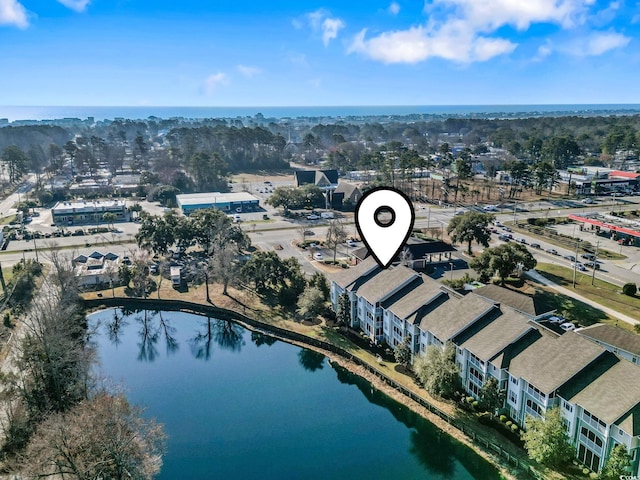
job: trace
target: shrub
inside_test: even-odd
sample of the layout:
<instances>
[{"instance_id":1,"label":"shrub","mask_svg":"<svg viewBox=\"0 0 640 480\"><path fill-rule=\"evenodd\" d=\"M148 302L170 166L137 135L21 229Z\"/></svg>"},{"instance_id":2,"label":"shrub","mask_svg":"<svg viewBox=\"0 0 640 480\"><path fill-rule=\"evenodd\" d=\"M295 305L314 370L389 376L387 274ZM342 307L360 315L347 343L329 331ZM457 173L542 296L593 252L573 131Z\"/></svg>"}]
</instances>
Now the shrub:
<instances>
[{"instance_id":1,"label":"shrub","mask_svg":"<svg viewBox=\"0 0 640 480\"><path fill-rule=\"evenodd\" d=\"M511 421L507 421L506 424L507 428L508 426L510 429L513 424L513 422Z\"/></svg>"},{"instance_id":2,"label":"shrub","mask_svg":"<svg viewBox=\"0 0 640 480\"><path fill-rule=\"evenodd\" d=\"M631 283L626 283L622 288L623 295L624 294L632 297L636 295L637 291L637 287L635 283L629 282Z\"/></svg>"},{"instance_id":3,"label":"shrub","mask_svg":"<svg viewBox=\"0 0 640 480\"><path fill-rule=\"evenodd\" d=\"M599 477L598 473L592 472L589 474L589 478L593 480L597 480Z\"/></svg>"},{"instance_id":4,"label":"shrub","mask_svg":"<svg viewBox=\"0 0 640 480\"><path fill-rule=\"evenodd\" d=\"M582 469L582 473L585 475L589 475L590 471L587 467L583 467Z\"/></svg>"},{"instance_id":5,"label":"shrub","mask_svg":"<svg viewBox=\"0 0 640 480\"><path fill-rule=\"evenodd\" d=\"M472 407L475 409L477 409L479 406L479 402L477 401L473 401L472 403Z\"/></svg>"},{"instance_id":6,"label":"shrub","mask_svg":"<svg viewBox=\"0 0 640 480\"><path fill-rule=\"evenodd\" d=\"M470 396L467 396L465 399L466 403L470 405L475 401L474 397Z\"/></svg>"},{"instance_id":7,"label":"shrub","mask_svg":"<svg viewBox=\"0 0 640 480\"><path fill-rule=\"evenodd\" d=\"M512 432L516 433L517 432L519 428L518 425L514 424L512 424L510 428L511 428Z\"/></svg>"},{"instance_id":8,"label":"shrub","mask_svg":"<svg viewBox=\"0 0 640 480\"><path fill-rule=\"evenodd\" d=\"M505 423L507 420L507 416L505 415L500 415L499 420L500 418L500 422Z\"/></svg>"}]
</instances>

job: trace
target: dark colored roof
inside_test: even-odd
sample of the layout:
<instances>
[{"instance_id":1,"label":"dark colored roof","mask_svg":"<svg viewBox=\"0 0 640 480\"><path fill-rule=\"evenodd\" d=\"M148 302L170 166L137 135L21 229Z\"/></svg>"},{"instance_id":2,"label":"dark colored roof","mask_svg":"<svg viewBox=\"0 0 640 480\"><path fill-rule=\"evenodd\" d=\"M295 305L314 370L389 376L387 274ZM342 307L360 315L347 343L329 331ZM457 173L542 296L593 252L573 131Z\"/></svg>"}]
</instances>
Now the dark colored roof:
<instances>
[{"instance_id":1,"label":"dark colored roof","mask_svg":"<svg viewBox=\"0 0 640 480\"><path fill-rule=\"evenodd\" d=\"M374 258L370 256L370 258L353 267L335 274L330 277L330 279L343 289L348 287L362 277L366 277L376 270L381 270Z\"/></svg>"},{"instance_id":2,"label":"dark colored roof","mask_svg":"<svg viewBox=\"0 0 640 480\"><path fill-rule=\"evenodd\" d=\"M640 355L640 336L634 333L624 329L609 325L598 324L582 329L578 333L584 336L600 342L605 343L621 350L624 350L636 355Z\"/></svg>"},{"instance_id":3,"label":"dark colored roof","mask_svg":"<svg viewBox=\"0 0 640 480\"><path fill-rule=\"evenodd\" d=\"M440 284L429 277L420 274L416 279L389 298L382 303L382 307L390 311L397 317L401 319L405 319L415 313L424 305L429 303L439 296L444 294Z\"/></svg>"},{"instance_id":4,"label":"dark colored roof","mask_svg":"<svg viewBox=\"0 0 640 480\"><path fill-rule=\"evenodd\" d=\"M574 377L606 351L601 347L587 340L574 332L567 332L558 337L543 336L517 356L510 362L509 371L515 378L522 378L543 392L548 394L559 388Z\"/></svg>"},{"instance_id":5,"label":"dark colored roof","mask_svg":"<svg viewBox=\"0 0 640 480\"><path fill-rule=\"evenodd\" d=\"M495 308L495 304L481 297L469 295L461 298L453 295L449 295L448 300L442 303L436 308L432 310L423 317L420 322L420 328L421 330L430 332L441 341L445 342L459 334L467 327L477 320L492 312Z\"/></svg>"},{"instance_id":6,"label":"dark colored roof","mask_svg":"<svg viewBox=\"0 0 640 480\"><path fill-rule=\"evenodd\" d=\"M518 340L535 327L529 323L529 318L508 307L500 306L495 315L490 315L485 319L480 320L466 330L453 341L458 345L466 349L484 361L490 361L503 351L506 347Z\"/></svg>"},{"instance_id":7,"label":"dark colored roof","mask_svg":"<svg viewBox=\"0 0 640 480\"><path fill-rule=\"evenodd\" d=\"M536 302L534 298L524 294L493 284L489 284L485 286L471 291L472 293L492 300L502 305L506 305L518 311L526 314L532 317L547 313L546 309L541 308L540 302Z\"/></svg>"},{"instance_id":8,"label":"dark colored roof","mask_svg":"<svg viewBox=\"0 0 640 480\"><path fill-rule=\"evenodd\" d=\"M413 237L409 237L405 247L410 251L413 260L417 260L429 255L447 252L457 251L453 246L445 242L439 241L427 241ZM364 246L353 251L353 255L360 260L367 258L370 254L366 246ZM393 262L399 262L400 260L399 256L396 256Z\"/></svg>"},{"instance_id":9,"label":"dark colored roof","mask_svg":"<svg viewBox=\"0 0 640 480\"><path fill-rule=\"evenodd\" d=\"M321 186L327 186L330 184L338 184L338 171L334 169L327 170L306 170L293 172L297 187L306 184L315 184Z\"/></svg>"},{"instance_id":10,"label":"dark colored roof","mask_svg":"<svg viewBox=\"0 0 640 480\"><path fill-rule=\"evenodd\" d=\"M588 370L593 371L589 378L581 378L584 388L566 399L571 402L579 405L608 424L619 424L628 434L637 435L639 418L630 418L628 414L637 410L640 405L640 384L637 380L640 376L640 366L619 358L610 353Z\"/></svg>"},{"instance_id":11,"label":"dark colored roof","mask_svg":"<svg viewBox=\"0 0 640 480\"><path fill-rule=\"evenodd\" d=\"M358 289L358 295L367 300L370 304L374 305L390 296L403 285L418 277L418 274L413 270L401 265L383 270L370 278Z\"/></svg>"}]
</instances>

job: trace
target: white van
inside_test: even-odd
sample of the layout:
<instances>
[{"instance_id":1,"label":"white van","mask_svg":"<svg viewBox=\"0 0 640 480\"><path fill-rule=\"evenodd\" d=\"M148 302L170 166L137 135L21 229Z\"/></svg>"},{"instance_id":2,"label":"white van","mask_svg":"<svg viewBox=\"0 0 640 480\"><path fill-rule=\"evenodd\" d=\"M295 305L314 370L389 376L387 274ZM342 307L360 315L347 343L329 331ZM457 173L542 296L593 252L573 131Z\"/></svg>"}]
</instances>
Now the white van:
<instances>
[{"instance_id":1,"label":"white van","mask_svg":"<svg viewBox=\"0 0 640 480\"><path fill-rule=\"evenodd\" d=\"M321 215L321 218L326 219L331 219L335 218L335 216L333 212L323 212L319 215Z\"/></svg>"}]
</instances>

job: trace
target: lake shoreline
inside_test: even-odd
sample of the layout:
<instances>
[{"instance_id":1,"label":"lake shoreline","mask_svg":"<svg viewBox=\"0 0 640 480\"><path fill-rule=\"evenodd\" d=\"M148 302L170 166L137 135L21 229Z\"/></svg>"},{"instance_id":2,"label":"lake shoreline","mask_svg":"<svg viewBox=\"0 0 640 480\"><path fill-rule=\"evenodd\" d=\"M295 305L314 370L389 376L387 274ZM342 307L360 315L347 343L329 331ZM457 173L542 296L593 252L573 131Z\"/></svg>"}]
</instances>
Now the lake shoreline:
<instances>
[{"instance_id":1,"label":"lake shoreline","mask_svg":"<svg viewBox=\"0 0 640 480\"><path fill-rule=\"evenodd\" d=\"M483 448L464 432L449 423L419 403L400 391L401 385L392 386L367 368L348 358L347 352L338 352L328 348L323 348L318 339L253 319L237 311L208 304L202 304L188 301L168 299L149 299L145 300L126 297L111 297L113 298L84 299L84 304L88 314L104 309L119 307L137 309L179 311L201 315L209 315L233 321L249 331L261 333L296 346L313 350L326 356L329 361L366 380L377 390L413 411L445 433L469 448L496 467L503 477L512 480L519 478L511 472L503 458ZM343 350L338 347L333 346L334 350Z\"/></svg>"}]
</instances>

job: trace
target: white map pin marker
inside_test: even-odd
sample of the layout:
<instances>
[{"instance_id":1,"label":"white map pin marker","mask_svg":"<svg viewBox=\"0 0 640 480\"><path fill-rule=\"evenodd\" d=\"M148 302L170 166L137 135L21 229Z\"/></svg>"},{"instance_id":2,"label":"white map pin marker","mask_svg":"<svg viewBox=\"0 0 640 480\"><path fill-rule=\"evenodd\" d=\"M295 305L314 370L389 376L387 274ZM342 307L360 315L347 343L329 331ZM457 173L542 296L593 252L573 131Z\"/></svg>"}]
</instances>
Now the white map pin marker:
<instances>
[{"instance_id":1,"label":"white map pin marker","mask_svg":"<svg viewBox=\"0 0 640 480\"><path fill-rule=\"evenodd\" d=\"M415 213L411 202L405 194L391 187L377 187L364 194L357 206L355 212L356 227L363 241L379 265L383 268L388 268L395 257L400 253L411 233L415 219Z\"/></svg>"}]
</instances>

